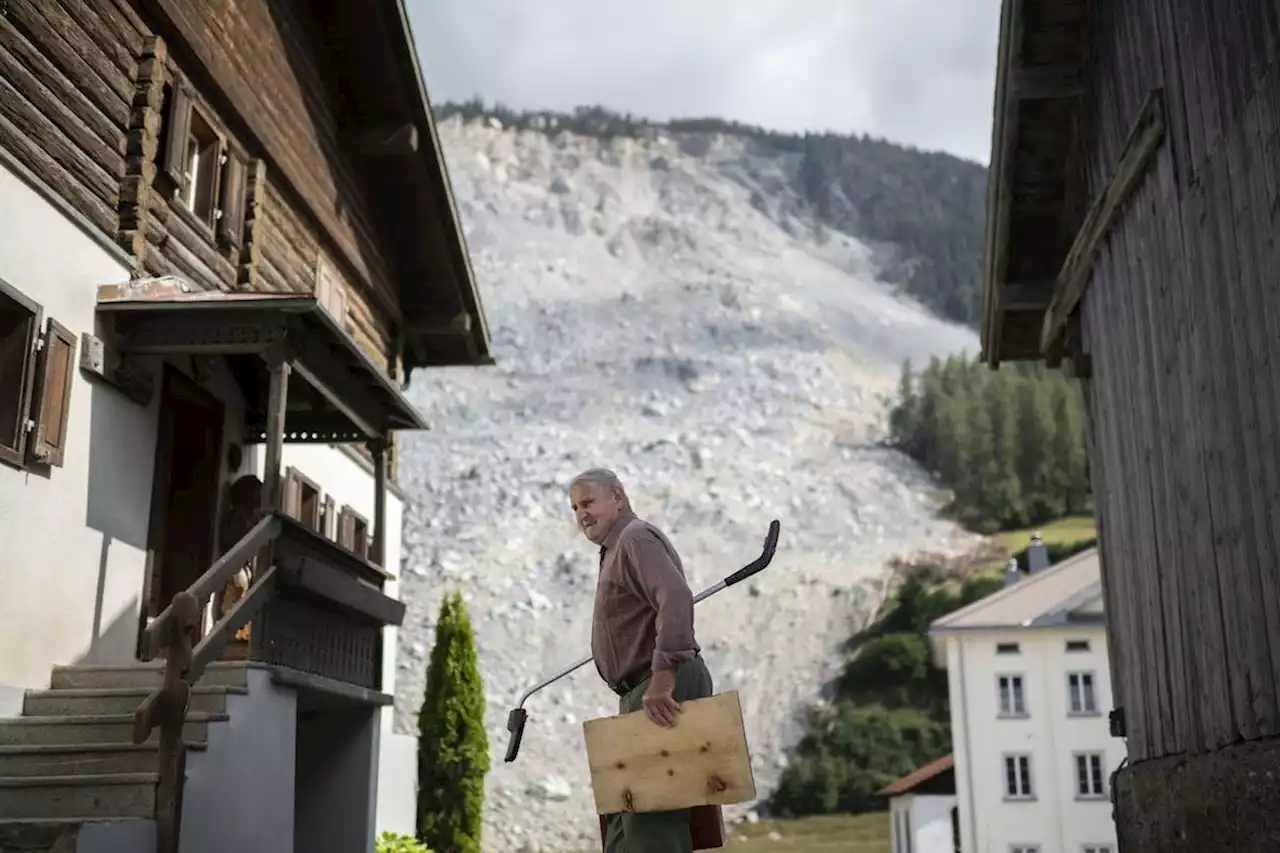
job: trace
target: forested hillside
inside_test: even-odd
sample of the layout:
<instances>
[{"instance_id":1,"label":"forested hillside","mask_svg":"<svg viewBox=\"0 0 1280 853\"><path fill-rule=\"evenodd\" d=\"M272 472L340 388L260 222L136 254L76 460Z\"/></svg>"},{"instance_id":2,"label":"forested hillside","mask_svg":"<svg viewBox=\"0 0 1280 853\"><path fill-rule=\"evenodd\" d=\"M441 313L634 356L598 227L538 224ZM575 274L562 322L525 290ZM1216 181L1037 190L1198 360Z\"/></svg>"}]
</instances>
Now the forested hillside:
<instances>
[{"instance_id":1,"label":"forested hillside","mask_svg":"<svg viewBox=\"0 0 1280 853\"><path fill-rule=\"evenodd\" d=\"M656 122L599 108L580 108L571 114L542 111L519 111L477 100L460 103L445 102L435 109L439 117L494 118L508 128L556 133L563 131L596 138L639 137L656 131L725 133L748 138L762 146L798 156L794 187L806 201L816 223L851 235L879 248L880 275L945 318L975 327L979 319L983 216L987 173L981 165L942 153L925 152L877 138L835 134L787 134L714 118Z\"/></svg>"},{"instance_id":2,"label":"forested hillside","mask_svg":"<svg viewBox=\"0 0 1280 853\"><path fill-rule=\"evenodd\" d=\"M1060 372L1029 364L1013 365L994 371L977 361L959 356L934 360L917 376L909 363L904 365L899 395L890 414L891 441L939 477L955 493L951 509L956 518L974 530L985 532L1036 525L1067 516L1092 512L1086 455L1082 430L1083 417L1078 385Z\"/></svg>"}]
</instances>

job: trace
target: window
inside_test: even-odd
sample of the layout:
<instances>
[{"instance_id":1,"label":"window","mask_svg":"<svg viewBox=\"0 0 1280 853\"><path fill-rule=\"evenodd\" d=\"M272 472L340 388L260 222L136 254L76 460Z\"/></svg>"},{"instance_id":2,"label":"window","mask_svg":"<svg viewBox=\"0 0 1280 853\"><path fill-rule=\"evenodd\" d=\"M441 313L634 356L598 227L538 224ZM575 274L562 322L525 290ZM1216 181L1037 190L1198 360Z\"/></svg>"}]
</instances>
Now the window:
<instances>
[{"instance_id":1,"label":"window","mask_svg":"<svg viewBox=\"0 0 1280 853\"><path fill-rule=\"evenodd\" d=\"M1015 844L1010 847L1010 853L1040 853L1040 849L1039 845Z\"/></svg>"},{"instance_id":2,"label":"window","mask_svg":"<svg viewBox=\"0 0 1280 853\"><path fill-rule=\"evenodd\" d=\"M1030 755L1009 755L1004 757L1005 773L1005 799L1029 799L1033 797Z\"/></svg>"},{"instance_id":3,"label":"window","mask_svg":"<svg viewBox=\"0 0 1280 853\"><path fill-rule=\"evenodd\" d=\"M71 332L52 318L43 324L42 308L6 283L0 280L0 460L16 467L39 466L59 467L63 465L71 394L73 390L76 342Z\"/></svg>"},{"instance_id":4,"label":"window","mask_svg":"<svg viewBox=\"0 0 1280 853\"><path fill-rule=\"evenodd\" d=\"M1089 640L1068 640L1066 643L1066 652L1071 653L1086 652L1090 651L1090 644Z\"/></svg>"},{"instance_id":5,"label":"window","mask_svg":"<svg viewBox=\"0 0 1280 853\"><path fill-rule=\"evenodd\" d=\"M208 112L196 102L194 94L183 80L164 87L167 107L163 136L164 153L163 170L174 189L174 200L198 221L215 232L219 242L226 246L239 247L242 241L247 197L248 167L246 159L232 150L225 136L218 128Z\"/></svg>"},{"instance_id":6,"label":"window","mask_svg":"<svg viewBox=\"0 0 1280 853\"><path fill-rule=\"evenodd\" d=\"M1112 847L1108 844L1085 844L1082 848L1082 853L1112 853Z\"/></svg>"},{"instance_id":7,"label":"window","mask_svg":"<svg viewBox=\"0 0 1280 853\"><path fill-rule=\"evenodd\" d=\"M362 516L344 504L339 514L338 521L338 543L359 556L368 560L371 536L368 521Z\"/></svg>"},{"instance_id":8,"label":"window","mask_svg":"<svg viewBox=\"0 0 1280 853\"><path fill-rule=\"evenodd\" d=\"M1082 798L1098 798L1106 796L1103 772L1102 755L1098 753L1087 753L1075 755L1077 797Z\"/></svg>"},{"instance_id":9,"label":"window","mask_svg":"<svg viewBox=\"0 0 1280 853\"><path fill-rule=\"evenodd\" d=\"M996 653L1001 655L1006 654L1020 654L1020 647L1018 643L998 643L996 647Z\"/></svg>"},{"instance_id":10,"label":"window","mask_svg":"<svg viewBox=\"0 0 1280 853\"><path fill-rule=\"evenodd\" d=\"M285 514L296 519L311 529L322 533L324 529L322 512L325 498L318 485L294 467L288 467L285 473L282 494L283 504L282 508Z\"/></svg>"},{"instance_id":11,"label":"window","mask_svg":"<svg viewBox=\"0 0 1280 853\"><path fill-rule=\"evenodd\" d=\"M998 680L999 716L1004 717L1022 717L1027 716L1025 701L1022 675L999 675Z\"/></svg>"},{"instance_id":12,"label":"window","mask_svg":"<svg viewBox=\"0 0 1280 853\"><path fill-rule=\"evenodd\" d=\"M1074 715L1092 715L1098 713L1093 673L1088 672L1068 673L1068 696L1070 713Z\"/></svg>"}]
</instances>

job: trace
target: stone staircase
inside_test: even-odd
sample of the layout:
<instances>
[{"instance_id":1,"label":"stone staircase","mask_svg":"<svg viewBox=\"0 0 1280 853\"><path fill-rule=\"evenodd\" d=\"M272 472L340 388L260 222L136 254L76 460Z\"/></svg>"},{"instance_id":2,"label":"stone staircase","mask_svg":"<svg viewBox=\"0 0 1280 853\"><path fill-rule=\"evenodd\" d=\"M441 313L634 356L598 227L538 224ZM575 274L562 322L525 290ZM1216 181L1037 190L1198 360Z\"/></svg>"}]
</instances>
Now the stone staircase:
<instances>
[{"instance_id":1,"label":"stone staircase","mask_svg":"<svg viewBox=\"0 0 1280 853\"><path fill-rule=\"evenodd\" d=\"M132 743L133 711L162 681L161 665L55 667L49 689L26 691L22 716L0 718L0 853L12 850L84 853L88 850L136 849L143 820L149 826L154 813L158 775L158 730L142 745ZM247 693L247 669L243 664L215 663L193 689L184 735L189 750L205 750L210 726L228 721L228 696ZM85 845L87 836L121 838L116 843ZM105 824L135 823L134 829L106 829ZM89 824L93 831L80 833Z\"/></svg>"}]
</instances>

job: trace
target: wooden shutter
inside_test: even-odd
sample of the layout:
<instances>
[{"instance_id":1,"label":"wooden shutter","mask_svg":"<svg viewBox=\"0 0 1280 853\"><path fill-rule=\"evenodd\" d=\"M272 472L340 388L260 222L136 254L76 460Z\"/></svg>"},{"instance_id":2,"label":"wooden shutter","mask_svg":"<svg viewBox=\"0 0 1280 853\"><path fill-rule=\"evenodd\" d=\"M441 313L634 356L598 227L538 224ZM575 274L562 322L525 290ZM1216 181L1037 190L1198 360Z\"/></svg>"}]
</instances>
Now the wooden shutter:
<instances>
[{"instance_id":1,"label":"wooden shutter","mask_svg":"<svg viewBox=\"0 0 1280 853\"><path fill-rule=\"evenodd\" d=\"M192 104L190 96L180 79L174 79L169 89L169 100L165 123L165 145L163 166L164 172L174 183L176 187L182 187L185 169L189 132L190 134Z\"/></svg>"},{"instance_id":2,"label":"wooden shutter","mask_svg":"<svg viewBox=\"0 0 1280 853\"><path fill-rule=\"evenodd\" d=\"M338 514L337 533L337 543L348 550L353 550L355 531L355 516L349 506L344 505Z\"/></svg>"},{"instance_id":3,"label":"wooden shutter","mask_svg":"<svg viewBox=\"0 0 1280 853\"><path fill-rule=\"evenodd\" d=\"M33 440L28 446L29 460L55 467L63 466L70 404L74 382L76 343L74 335L64 326L50 317L39 355L36 395L33 399L32 419L35 424Z\"/></svg>"},{"instance_id":4,"label":"wooden shutter","mask_svg":"<svg viewBox=\"0 0 1280 853\"><path fill-rule=\"evenodd\" d=\"M301 486L297 470L291 466L286 469L282 483L281 494L281 511L289 517L300 520Z\"/></svg>"},{"instance_id":5,"label":"wooden shutter","mask_svg":"<svg viewBox=\"0 0 1280 853\"><path fill-rule=\"evenodd\" d=\"M336 541L338 536L338 521L336 509L336 504L332 496L326 495L323 502L322 519L322 532L326 537Z\"/></svg>"},{"instance_id":6,"label":"wooden shutter","mask_svg":"<svg viewBox=\"0 0 1280 853\"><path fill-rule=\"evenodd\" d=\"M240 247L242 243L246 209L248 166L242 156L229 151L222 181L220 203L221 215L218 220L217 236L224 245L236 248Z\"/></svg>"}]
</instances>

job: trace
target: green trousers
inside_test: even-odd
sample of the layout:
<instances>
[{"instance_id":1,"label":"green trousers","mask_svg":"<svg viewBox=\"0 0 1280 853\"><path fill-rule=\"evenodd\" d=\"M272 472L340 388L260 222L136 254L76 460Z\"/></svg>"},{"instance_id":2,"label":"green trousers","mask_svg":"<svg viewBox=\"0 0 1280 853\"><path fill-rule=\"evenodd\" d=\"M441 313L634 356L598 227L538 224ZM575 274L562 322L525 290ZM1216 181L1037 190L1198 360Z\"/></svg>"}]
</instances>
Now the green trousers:
<instances>
[{"instance_id":1,"label":"green trousers","mask_svg":"<svg viewBox=\"0 0 1280 853\"><path fill-rule=\"evenodd\" d=\"M668 812L628 813L615 813L607 816L605 853L693 853L689 821L689 809ZM674 698L679 702L708 697L713 693L712 677L704 661L700 657L679 666L677 671ZM642 698L649 684L647 679L620 699L620 714L643 710Z\"/></svg>"}]
</instances>

